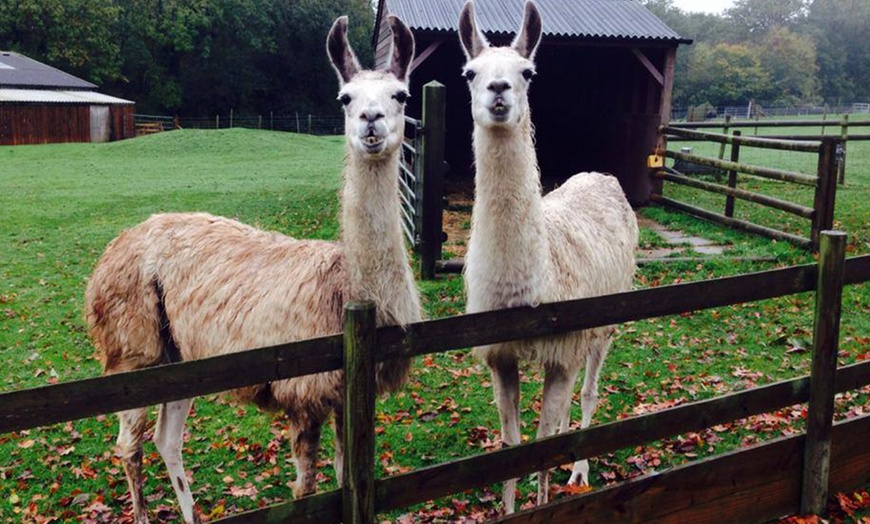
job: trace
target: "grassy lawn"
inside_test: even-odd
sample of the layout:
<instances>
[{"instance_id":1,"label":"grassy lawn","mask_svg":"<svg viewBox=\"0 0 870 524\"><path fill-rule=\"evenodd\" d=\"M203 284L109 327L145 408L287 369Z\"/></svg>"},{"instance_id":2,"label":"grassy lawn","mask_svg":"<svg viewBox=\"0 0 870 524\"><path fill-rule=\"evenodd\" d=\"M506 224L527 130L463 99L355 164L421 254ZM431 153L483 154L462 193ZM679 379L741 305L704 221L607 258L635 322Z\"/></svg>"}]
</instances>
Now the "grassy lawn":
<instances>
[{"instance_id":1,"label":"grassy lawn","mask_svg":"<svg viewBox=\"0 0 870 524\"><path fill-rule=\"evenodd\" d=\"M0 392L99 375L82 319L82 297L87 277L105 245L121 231L160 211L207 211L299 237L336 238L338 231L336 217L344 139L236 129L220 131L175 131L117 143L0 147L0 253L0 363L4 368ZM807 373L812 320L812 295L791 297L622 325L602 375L597 424ZM88 518L116 521L127 502L124 472L111 452L118 426L115 416L105 416L0 436L0 522L54 522ZM500 440L488 371L464 350L417 359L411 381L400 393L379 402L377 421L379 475L393 474L496 448ZM285 422L215 395L197 400L184 455L199 507L212 518L290 498L288 484L294 477ZM591 462L594 487L799 430L802 425L800 406L597 458ZM786 243L770 241L650 207L640 213L663 224L729 245L725 255L704 261L644 265L637 274L638 288L744 273L812 261L812 256ZM850 234L849 255L870 253L870 143L850 143L847 182L837 197L837 223ZM384 516L391 520L417 521L482 519L496 515L500 487L472 491ZM870 358L870 289L866 285L849 287L844 298L841 362ZM177 508L162 462L150 441L145 445L146 495L155 521L175 521ZM458 314L464 310L461 276L420 283L430 318ZM523 436L534 436L541 384L538 369L527 367L522 382ZM811 172L815 163L783 156L752 158L746 148L746 162ZM799 200L807 197L787 186L746 178L740 186ZM335 488L331 436L326 431L319 490ZM867 392L855 392L837 402L842 417L868 409ZM720 209L721 204L670 186L665 193ZM782 220L738 202L738 212L779 224ZM522 479L520 505L535 492L531 480ZM774 261L733 261L730 256L773 257ZM661 242L647 229L641 239L651 247ZM554 482L565 482L568 472L558 471ZM579 422L579 401L575 401L575 420Z\"/></svg>"}]
</instances>

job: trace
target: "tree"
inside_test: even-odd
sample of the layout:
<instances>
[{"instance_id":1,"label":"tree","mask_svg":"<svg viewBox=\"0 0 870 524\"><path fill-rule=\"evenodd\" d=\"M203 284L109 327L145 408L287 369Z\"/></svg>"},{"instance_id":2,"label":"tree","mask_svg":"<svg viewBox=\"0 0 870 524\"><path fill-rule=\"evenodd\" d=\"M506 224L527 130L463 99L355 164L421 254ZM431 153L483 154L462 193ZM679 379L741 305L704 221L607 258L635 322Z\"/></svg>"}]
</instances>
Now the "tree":
<instances>
[{"instance_id":1,"label":"tree","mask_svg":"<svg viewBox=\"0 0 870 524\"><path fill-rule=\"evenodd\" d=\"M725 15L733 24L735 41L752 41L759 42L772 28L793 28L799 25L805 16L807 8L807 0L736 0L733 7L727 10Z\"/></svg>"},{"instance_id":2,"label":"tree","mask_svg":"<svg viewBox=\"0 0 870 524\"><path fill-rule=\"evenodd\" d=\"M120 11L114 3L106 0L0 0L0 48L16 51L97 84L117 79L120 75L120 47L117 41L117 28Z\"/></svg>"},{"instance_id":3,"label":"tree","mask_svg":"<svg viewBox=\"0 0 870 524\"><path fill-rule=\"evenodd\" d=\"M867 29L870 25L870 3L866 0L814 0L810 3L807 25L817 42L818 56L821 84L821 94L826 99L833 102L839 99L852 100L870 100L870 56L867 52Z\"/></svg>"},{"instance_id":4,"label":"tree","mask_svg":"<svg viewBox=\"0 0 870 524\"><path fill-rule=\"evenodd\" d=\"M793 105L800 103L817 101L819 90L817 57L815 43L809 36L796 34L784 27L774 27L766 34L758 48L760 63L763 69L770 74L772 103Z\"/></svg>"},{"instance_id":5,"label":"tree","mask_svg":"<svg viewBox=\"0 0 870 524\"><path fill-rule=\"evenodd\" d=\"M745 45L725 44L710 45L701 43L697 46L689 64L688 71L684 88L686 103L693 105L708 102L718 105L734 105L743 104L752 99L764 99L770 94L771 82L769 73L762 68L760 58L756 49Z\"/></svg>"}]
</instances>

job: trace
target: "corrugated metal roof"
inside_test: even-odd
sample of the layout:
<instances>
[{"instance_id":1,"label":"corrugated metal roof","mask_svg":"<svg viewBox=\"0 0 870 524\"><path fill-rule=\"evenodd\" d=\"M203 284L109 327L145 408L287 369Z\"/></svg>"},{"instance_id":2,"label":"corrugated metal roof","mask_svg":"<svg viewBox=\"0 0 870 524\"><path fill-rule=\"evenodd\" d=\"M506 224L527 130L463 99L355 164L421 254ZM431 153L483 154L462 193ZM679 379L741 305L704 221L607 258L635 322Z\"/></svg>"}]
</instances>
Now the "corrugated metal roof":
<instances>
[{"instance_id":1,"label":"corrugated metal roof","mask_svg":"<svg viewBox=\"0 0 870 524\"><path fill-rule=\"evenodd\" d=\"M0 87L28 87L51 88L80 89L94 89L96 85L15 52L7 51L0 51Z\"/></svg>"},{"instance_id":2,"label":"corrugated metal roof","mask_svg":"<svg viewBox=\"0 0 870 524\"><path fill-rule=\"evenodd\" d=\"M544 35L592 39L637 39L687 42L636 0L535 0L544 22ZM455 32L459 15L466 0L380 0L386 4L386 12L397 15L413 29L422 30ZM487 34L514 34L522 22L524 0L475 0L476 23Z\"/></svg>"},{"instance_id":3,"label":"corrugated metal roof","mask_svg":"<svg viewBox=\"0 0 870 524\"><path fill-rule=\"evenodd\" d=\"M122 99L91 91L73 91L51 90L25 89L0 88L0 103L7 102L30 103L66 103L89 104L107 104L111 105L120 104L133 104L132 101Z\"/></svg>"}]
</instances>

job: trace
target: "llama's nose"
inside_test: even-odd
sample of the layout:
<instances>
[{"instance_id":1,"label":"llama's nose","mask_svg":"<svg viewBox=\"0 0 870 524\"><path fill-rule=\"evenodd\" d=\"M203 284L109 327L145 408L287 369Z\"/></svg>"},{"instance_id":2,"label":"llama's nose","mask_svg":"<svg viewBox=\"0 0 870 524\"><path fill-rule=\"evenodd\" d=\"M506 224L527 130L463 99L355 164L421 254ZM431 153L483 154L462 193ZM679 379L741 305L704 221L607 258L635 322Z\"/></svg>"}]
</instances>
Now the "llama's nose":
<instances>
[{"instance_id":1,"label":"llama's nose","mask_svg":"<svg viewBox=\"0 0 870 524\"><path fill-rule=\"evenodd\" d=\"M379 109L375 108L371 108L363 111L359 118L371 124L384 117L383 112Z\"/></svg>"},{"instance_id":2,"label":"llama's nose","mask_svg":"<svg viewBox=\"0 0 870 524\"><path fill-rule=\"evenodd\" d=\"M500 94L505 91L510 89L510 83L505 80L497 80L489 83L487 87L488 90L492 91L497 94Z\"/></svg>"}]
</instances>

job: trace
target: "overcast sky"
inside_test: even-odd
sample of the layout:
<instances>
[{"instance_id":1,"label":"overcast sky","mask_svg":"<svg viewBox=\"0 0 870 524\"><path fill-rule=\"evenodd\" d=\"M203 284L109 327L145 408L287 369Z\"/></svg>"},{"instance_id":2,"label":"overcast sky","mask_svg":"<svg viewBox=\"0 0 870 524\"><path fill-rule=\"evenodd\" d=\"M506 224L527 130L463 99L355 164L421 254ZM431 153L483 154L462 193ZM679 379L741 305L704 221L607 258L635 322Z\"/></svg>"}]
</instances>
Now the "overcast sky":
<instances>
[{"instance_id":1,"label":"overcast sky","mask_svg":"<svg viewBox=\"0 0 870 524\"><path fill-rule=\"evenodd\" d=\"M734 0L674 0L674 5L687 12L702 12L719 14L725 9L732 6Z\"/></svg>"}]
</instances>

